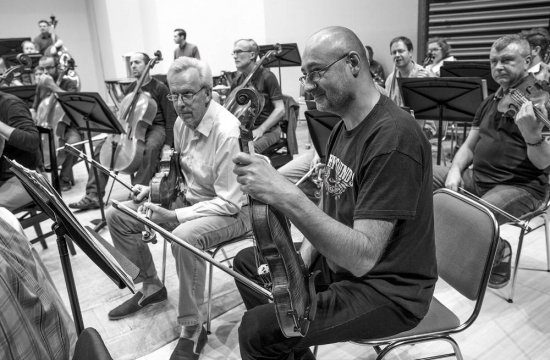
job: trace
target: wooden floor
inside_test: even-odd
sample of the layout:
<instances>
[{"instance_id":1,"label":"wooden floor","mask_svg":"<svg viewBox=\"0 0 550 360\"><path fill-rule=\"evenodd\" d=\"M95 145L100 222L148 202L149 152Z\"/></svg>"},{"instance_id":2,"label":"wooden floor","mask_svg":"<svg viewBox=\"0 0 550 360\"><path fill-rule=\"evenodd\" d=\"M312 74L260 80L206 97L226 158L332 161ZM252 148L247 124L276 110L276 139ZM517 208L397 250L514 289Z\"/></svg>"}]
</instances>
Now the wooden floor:
<instances>
[{"instance_id":1,"label":"wooden floor","mask_svg":"<svg viewBox=\"0 0 550 360\"><path fill-rule=\"evenodd\" d=\"M539 229L529 235L524 244L514 303L510 304L504 300L509 292L509 286L499 291L488 289L481 314L472 327L454 336L461 348L465 359L550 359L550 273L546 272L546 252L543 229ZM94 326L106 341L108 348L115 359L130 359L155 360L168 359L175 345L175 341L165 339L175 338L177 330L173 316L177 302L176 293L172 291L168 302L157 309L136 317L126 323L110 322L106 316L107 311L132 295L128 290L119 290L77 248L78 254L72 259L80 302L85 314L85 326ZM224 307L220 303L217 312L222 314L212 322L212 331L201 359L240 359L237 338L237 331L244 308L239 302L232 279L216 270L214 282L221 294L220 300L231 298L232 305ZM346 343L341 343L319 347L318 359L375 359L375 353L372 348ZM49 238L49 249L43 250L39 245L35 245L52 276L65 302L70 307L54 238ZM412 346L389 357L395 359L409 359L432 356L441 351L451 350L445 342ZM464 302L445 284L439 281L435 296L463 317L471 305ZM70 202L78 200L84 193L86 171L83 164L78 164L75 168L76 185L71 191L63 193L64 200ZM517 243L517 230L503 225L501 229L501 236L510 241L515 254ZM90 220L99 218L99 210L74 212L83 225L90 225ZM307 126L301 121L297 127L300 151L304 151L307 141ZM115 186L112 198L124 200L128 193L120 187ZM138 333L137 340L117 338L116 332ZM161 247L157 244L153 251L156 263L160 265ZM167 272L167 282L175 286L174 270ZM110 241L109 231L104 230L100 234ZM28 236L32 237L34 231L28 230ZM293 232L296 241L300 233Z\"/></svg>"}]
</instances>

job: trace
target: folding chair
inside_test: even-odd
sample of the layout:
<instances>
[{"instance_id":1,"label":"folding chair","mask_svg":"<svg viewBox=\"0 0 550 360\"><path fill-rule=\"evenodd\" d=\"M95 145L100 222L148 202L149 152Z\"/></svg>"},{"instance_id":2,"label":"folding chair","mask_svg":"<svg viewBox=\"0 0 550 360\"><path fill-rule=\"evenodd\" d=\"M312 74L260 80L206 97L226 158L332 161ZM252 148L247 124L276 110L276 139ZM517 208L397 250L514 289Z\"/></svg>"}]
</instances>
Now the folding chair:
<instances>
[{"instance_id":1,"label":"folding chair","mask_svg":"<svg viewBox=\"0 0 550 360\"><path fill-rule=\"evenodd\" d=\"M413 329L387 338L352 341L357 344L373 346L378 355L376 359L382 359L393 350L404 345L417 344L440 340L450 343L455 352L428 358L433 359L454 356L461 360L462 356L458 344L451 338L452 334L463 331L473 324L480 313L499 238L499 228L495 218L490 210L465 196L447 189L440 189L434 195L434 220L437 264L439 276L464 297L474 303L471 313L467 319L463 322L449 309L433 296L427 316Z\"/></svg>"},{"instance_id":2,"label":"folding chair","mask_svg":"<svg viewBox=\"0 0 550 360\"><path fill-rule=\"evenodd\" d=\"M536 210L523 215L519 219L525 222L526 228L514 223L507 224L521 229L517 248L515 264L513 272L510 293L507 301L512 304L516 284L517 276L524 237L542 226L546 227L545 228L546 251L547 259L547 264L546 271L550 273L550 225L549 221L548 210L550 207L550 190L547 189L545 199L540 207ZM542 224L532 228L529 226L532 220L542 215L543 220Z\"/></svg>"},{"instance_id":3,"label":"folding chair","mask_svg":"<svg viewBox=\"0 0 550 360\"><path fill-rule=\"evenodd\" d=\"M30 240L31 245L40 242L44 250L48 248L47 244L45 240L54 234L53 230L43 234L41 227L42 222L49 219L48 215L42 211L34 201L29 202L31 203L26 204L15 210L13 212L17 217L23 229L33 226L37 236L35 239ZM53 128L37 126L39 133L47 135L48 139L51 169L51 181L54 188L60 195L61 193L54 139ZM76 253L73 242L70 238L67 238L67 243L71 254L75 255ZM45 154L43 150L41 154Z\"/></svg>"}]
</instances>

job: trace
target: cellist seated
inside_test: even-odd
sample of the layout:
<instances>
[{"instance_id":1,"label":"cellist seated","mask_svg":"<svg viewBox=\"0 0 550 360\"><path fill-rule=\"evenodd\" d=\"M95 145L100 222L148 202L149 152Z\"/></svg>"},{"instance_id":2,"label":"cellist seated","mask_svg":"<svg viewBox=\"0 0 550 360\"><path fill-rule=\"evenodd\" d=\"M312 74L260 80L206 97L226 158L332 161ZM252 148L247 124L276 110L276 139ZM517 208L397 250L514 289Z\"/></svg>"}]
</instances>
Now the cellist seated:
<instances>
[{"instance_id":1,"label":"cellist seated","mask_svg":"<svg viewBox=\"0 0 550 360\"><path fill-rule=\"evenodd\" d=\"M203 61L187 57L180 57L173 62L167 74L171 92L169 96L178 115L174 128L174 142L185 181L185 188L170 210L148 203L138 204L149 196L149 186L135 185L140 192L134 199L138 202L127 201L125 205L142 212L146 209L152 209L151 220L163 226L179 238L200 249L206 249L244 234L249 230L248 206L242 206L241 199L243 194L232 171L231 157L239 151L239 121L230 112L212 100L213 81L209 66ZM131 298L109 312L109 319L116 320L130 316L147 306L166 301L167 291L158 276L148 244L142 241L143 224L110 206L106 215L109 230L115 247L140 268L140 274L135 282L143 282L143 288ZM206 266L204 261L182 246L172 243L172 252L175 258L179 284L179 300L177 321L182 327L179 341L170 359L196 359L206 343L206 330L202 325L207 319L201 310L204 300L206 276Z\"/></svg>"},{"instance_id":2,"label":"cellist seated","mask_svg":"<svg viewBox=\"0 0 550 360\"><path fill-rule=\"evenodd\" d=\"M284 114L284 107L283 96L278 82L274 74L270 71L260 66L256 71L251 80L252 85L264 96L265 102L263 109L255 122L253 131L254 137L255 151L261 153L279 140L281 135L281 130L279 123ZM259 53L259 48L256 42L251 39L242 39L236 41L234 45L234 49L232 54L239 74L233 81L231 87L231 91L238 87L248 77L255 66Z\"/></svg>"},{"instance_id":3,"label":"cellist seated","mask_svg":"<svg viewBox=\"0 0 550 360\"><path fill-rule=\"evenodd\" d=\"M177 115L172 104L168 99L169 89L164 83L151 76L145 69L150 60L149 54L138 52L130 56L130 64L133 76L138 79L145 75L142 85L141 90L148 93L157 105L157 110L153 119L147 119L152 121L152 125L148 127L145 136L145 150L141 165L134 174L132 185L147 185L155 173L162 151L173 147L173 141L174 137L173 132L174 125ZM69 204L69 208L82 209L82 210L99 208L99 196L104 196L108 176L102 173L97 174L99 183L97 186L94 172L90 171L88 175L88 181L86 185L86 195L77 202ZM94 158L98 161L103 147L112 145L102 142L94 147ZM126 90L126 96L130 96L136 86L137 82L130 85ZM103 165L110 168L112 164L104 163Z\"/></svg>"},{"instance_id":4,"label":"cellist seated","mask_svg":"<svg viewBox=\"0 0 550 360\"><path fill-rule=\"evenodd\" d=\"M51 96L53 92L77 92L77 82L67 78L59 71L57 59L52 56L46 55L39 60L39 67L43 69L43 73L36 77L37 87L35 101L31 112L37 124L41 126L48 126L52 128L59 141L58 147L65 143L72 144L83 140L83 136L71 122L53 96ZM60 176L61 190L66 191L71 189L71 186L74 182L72 168L77 159L74 155L62 153L58 153L61 166ZM82 145L77 148L81 149Z\"/></svg>"}]
</instances>

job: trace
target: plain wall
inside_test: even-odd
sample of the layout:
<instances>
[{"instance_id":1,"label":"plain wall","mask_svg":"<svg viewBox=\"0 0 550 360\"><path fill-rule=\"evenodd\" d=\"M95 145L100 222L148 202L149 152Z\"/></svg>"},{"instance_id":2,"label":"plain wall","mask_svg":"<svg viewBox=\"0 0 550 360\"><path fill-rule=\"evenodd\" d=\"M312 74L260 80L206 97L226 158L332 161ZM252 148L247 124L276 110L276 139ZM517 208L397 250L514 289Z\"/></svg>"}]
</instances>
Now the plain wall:
<instances>
[{"instance_id":1,"label":"plain wall","mask_svg":"<svg viewBox=\"0 0 550 360\"><path fill-rule=\"evenodd\" d=\"M302 0L298 1L284 0L277 1L265 1L266 27L266 37L267 43L297 43L301 55L308 39L311 35L323 28L330 26L344 26L354 31L365 45L369 45L373 48L375 60L383 64L387 76L393 69L389 47L389 43L394 37L402 35L409 37L416 47L417 27L418 0ZM283 92L298 99L300 87L298 79L302 74L299 67L281 68L281 73ZM278 75L279 70L272 69ZM340 54L334 54L336 59Z\"/></svg>"}]
</instances>

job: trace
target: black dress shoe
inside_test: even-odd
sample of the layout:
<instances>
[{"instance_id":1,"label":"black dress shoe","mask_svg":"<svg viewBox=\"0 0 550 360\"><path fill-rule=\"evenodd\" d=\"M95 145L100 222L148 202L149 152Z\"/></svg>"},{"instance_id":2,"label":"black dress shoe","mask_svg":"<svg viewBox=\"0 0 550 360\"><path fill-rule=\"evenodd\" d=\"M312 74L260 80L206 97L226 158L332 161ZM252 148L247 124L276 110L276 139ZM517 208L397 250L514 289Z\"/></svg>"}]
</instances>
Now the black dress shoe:
<instances>
[{"instance_id":1,"label":"black dress shoe","mask_svg":"<svg viewBox=\"0 0 550 360\"><path fill-rule=\"evenodd\" d=\"M152 295L148 296L139 303L143 296L142 292L137 292L134 296L109 312L108 316L110 320L117 320L125 318L134 314L146 307L155 304L163 302L167 300L167 291L165 287L164 287Z\"/></svg>"},{"instance_id":2,"label":"black dress shoe","mask_svg":"<svg viewBox=\"0 0 550 360\"><path fill-rule=\"evenodd\" d=\"M197 341L197 346L191 339L180 338L169 360L198 360L201 353L204 347L207 342L207 338L206 329L202 326L201 332Z\"/></svg>"},{"instance_id":3,"label":"black dress shoe","mask_svg":"<svg viewBox=\"0 0 550 360\"><path fill-rule=\"evenodd\" d=\"M506 286L510 280L511 274L511 260L512 252L510 243L508 241L501 239L503 243L503 247L499 254L495 257L495 261L493 266L489 280L488 286L494 289L498 289L502 288Z\"/></svg>"}]
</instances>

